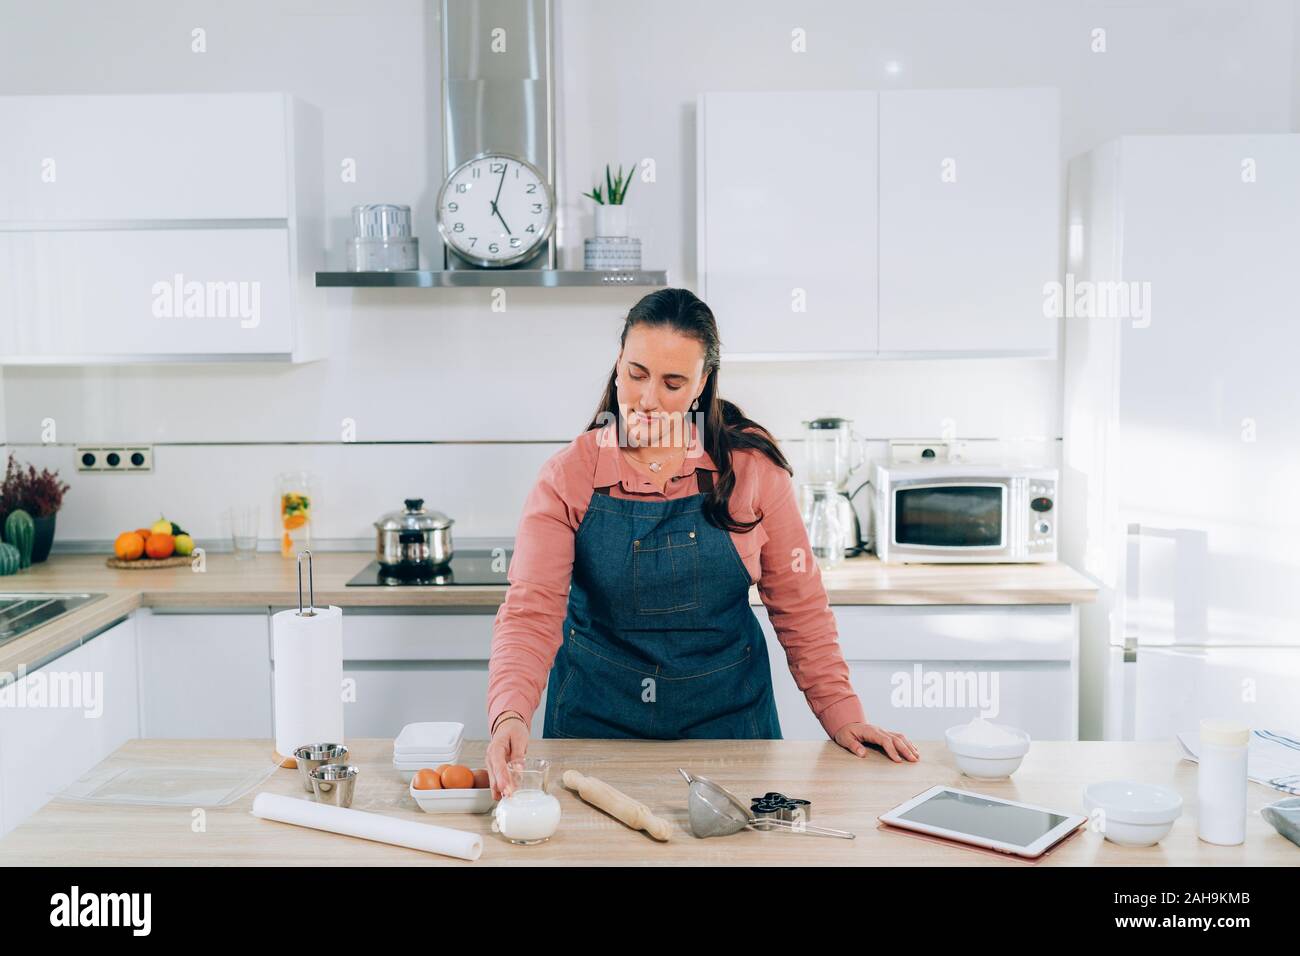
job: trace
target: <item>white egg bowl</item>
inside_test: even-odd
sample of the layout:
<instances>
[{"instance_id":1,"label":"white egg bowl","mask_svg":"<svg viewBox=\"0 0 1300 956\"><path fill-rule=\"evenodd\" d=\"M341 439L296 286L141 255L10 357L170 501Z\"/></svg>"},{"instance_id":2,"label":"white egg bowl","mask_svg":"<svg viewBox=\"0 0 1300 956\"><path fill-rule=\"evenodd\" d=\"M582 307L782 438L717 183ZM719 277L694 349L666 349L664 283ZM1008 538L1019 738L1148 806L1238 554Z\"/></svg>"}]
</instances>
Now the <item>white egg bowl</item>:
<instances>
[{"instance_id":1,"label":"white egg bowl","mask_svg":"<svg viewBox=\"0 0 1300 956\"><path fill-rule=\"evenodd\" d=\"M997 779L1006 778L1018 770L1030 747L1030 737L1025 731L1005 725L992 725L1016 737L1015 741L1002 744L984 744L961 739L957 734L967 725L959 725L946 730L945 735L946 743L962 773L973 778L984 779Z\"/></svg>"},{"instance_id":2,"label":"white egg bowl","mask_svg":"<svg viewBox=\"0 0 1300 956\"><path fill-rule=\"evenodd\" d=\"M1137 847L1154 845L1167 836L1182 811L1182 797L1171 789L1151 784L1124 780L1115 780L1090 784L1084 788L1085 809L1091 819L1095 810L1101 810L1100 826L1105 838L1119 845Z\"/></svg>"},{"instance_id":3,"label":"white egg bowl","mask_svg":"<svg viewBox=\"0 0 1300 956\"><path fill-rule=\"evenodd\" d=\"M491 811L497 802L492 796L492 789L486 788L433 789L416 789L412 782L408 792L425 813L485 813Z\"/></svg>"}]
</instances>

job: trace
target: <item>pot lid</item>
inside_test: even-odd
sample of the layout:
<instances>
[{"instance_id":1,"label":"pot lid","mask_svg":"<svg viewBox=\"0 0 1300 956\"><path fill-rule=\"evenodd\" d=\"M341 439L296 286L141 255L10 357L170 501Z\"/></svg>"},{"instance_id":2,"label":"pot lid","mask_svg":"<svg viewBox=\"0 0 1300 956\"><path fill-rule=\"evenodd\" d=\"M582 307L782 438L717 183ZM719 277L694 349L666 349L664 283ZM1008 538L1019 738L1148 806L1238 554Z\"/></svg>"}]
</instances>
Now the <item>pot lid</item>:
<instances>
[{"instance_id":1,"label":"pot lid","mask_svg":"<svg viewBox=\"0 0 1300 956\"><path fill-rule=\"evenodd\" d=\"M454 520L441 512L423 509L424 499L404 499L405 510L392 512L384 515L374 524L379 531L428 531L449 528Z\"/></svg>"}]
</instances>

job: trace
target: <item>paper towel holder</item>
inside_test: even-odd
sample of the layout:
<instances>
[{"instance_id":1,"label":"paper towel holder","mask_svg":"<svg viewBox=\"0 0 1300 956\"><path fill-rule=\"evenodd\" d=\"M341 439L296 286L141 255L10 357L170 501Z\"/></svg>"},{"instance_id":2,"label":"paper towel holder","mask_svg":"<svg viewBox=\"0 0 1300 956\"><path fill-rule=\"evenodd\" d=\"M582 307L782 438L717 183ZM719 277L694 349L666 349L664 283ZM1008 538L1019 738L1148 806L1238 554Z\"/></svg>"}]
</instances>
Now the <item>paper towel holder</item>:
<instances>
[{"instance_id":1,"label":"paper towel holder","mask_svg":"<svg viewBox=\"0 0 1300 956\"><path fill-rule=\"evenodd\" d=\"M302 616L315 616L314 601L314 589L312 563L312 558L310 550L300 551L297 557L298 587L298 608L297 615ZM308 580L308 606L304 610L303 603L302 578L302 563L304 556L307 560Z\"/></svg>"}]
</instances>

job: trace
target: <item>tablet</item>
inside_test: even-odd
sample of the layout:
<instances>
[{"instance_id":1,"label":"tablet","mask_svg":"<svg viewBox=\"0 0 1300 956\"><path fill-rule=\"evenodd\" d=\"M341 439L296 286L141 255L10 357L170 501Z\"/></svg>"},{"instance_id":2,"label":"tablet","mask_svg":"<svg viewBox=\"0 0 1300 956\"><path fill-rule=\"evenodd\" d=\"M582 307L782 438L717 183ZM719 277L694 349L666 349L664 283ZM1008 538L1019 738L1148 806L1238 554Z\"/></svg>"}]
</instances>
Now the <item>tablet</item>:
<instances>
[{"instance_id":1,"label":"tablet","mask_svg":"<svg viewBox=\"0 0 1300 956\"><path fill-rule=\"evenodd\" d=\"M935 786L882 815L879 819L889 825L1028 858L1037 858L1088 820L1085 816L973 793L944 786Z\"/></svg>"}]
</instances>

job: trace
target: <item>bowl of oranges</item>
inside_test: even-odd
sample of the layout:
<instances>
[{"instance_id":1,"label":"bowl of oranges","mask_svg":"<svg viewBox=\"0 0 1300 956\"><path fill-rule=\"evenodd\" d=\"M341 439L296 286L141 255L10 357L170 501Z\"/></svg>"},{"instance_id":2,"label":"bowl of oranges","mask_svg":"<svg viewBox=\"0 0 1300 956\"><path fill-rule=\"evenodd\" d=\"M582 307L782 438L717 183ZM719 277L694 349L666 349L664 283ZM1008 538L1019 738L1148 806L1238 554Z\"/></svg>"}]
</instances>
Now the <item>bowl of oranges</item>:
<instances>
[{"instance_id":1,"label":"bowl of oranges","mask_svg":"<svg viewBox=\"0 0 1300 956\"><path fill-rule=\"evenodd\" d=\"M114 556L106 561L109 567L134 569L175 566L189 564L195 547L192 537L174 522L162 517L152 525L120 533L114 541Z\"/></svg>"},{"instance_id":2,"label":"bowl of oranges","mask_svg":"<svg viewBox=\"0 0 1300 956\"><path fill-rule=\"evenodd\" d=\"M420 769L412 776L409 793L421 809L429 813L487 813L494 807L497 801L493 799L487 771L483 769L475 770L462 765L443 764L435 768Z\"/></svg>"}]
</instances>

